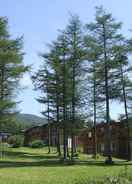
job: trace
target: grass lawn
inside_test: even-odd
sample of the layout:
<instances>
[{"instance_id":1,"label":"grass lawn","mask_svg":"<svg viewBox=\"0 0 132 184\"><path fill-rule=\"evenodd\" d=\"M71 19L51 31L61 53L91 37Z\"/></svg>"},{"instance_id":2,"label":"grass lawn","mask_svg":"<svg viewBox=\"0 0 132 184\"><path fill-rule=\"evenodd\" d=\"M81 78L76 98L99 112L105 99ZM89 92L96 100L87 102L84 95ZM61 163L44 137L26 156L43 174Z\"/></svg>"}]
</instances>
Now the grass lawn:
<instances>
[{"instance_id":1,"label":"grass lawn","mask_svg":"<svg viewBox=\"0 0 132 184\"><path fill-rule=\"evenodd\" d=\"M57 157L56 153L48 154L46 148L42 149L19 148L9 148L5 150L5 152L0 159L0 184L73 184L77 181L84 178L96 179L96 178L108 175L117 175L124 170L124 165L127 164L125 161L117 160L115 161L115 165L113 166L105 166L103 163L103 159L101 159L95 162L90 158L86 155L81 155L81 156L78 162L74 165L68 165L61 163L60 162ZM128 172L132 172L132 167L130 162L127 167L128 167Z\"/></svg>"}]
</instances>

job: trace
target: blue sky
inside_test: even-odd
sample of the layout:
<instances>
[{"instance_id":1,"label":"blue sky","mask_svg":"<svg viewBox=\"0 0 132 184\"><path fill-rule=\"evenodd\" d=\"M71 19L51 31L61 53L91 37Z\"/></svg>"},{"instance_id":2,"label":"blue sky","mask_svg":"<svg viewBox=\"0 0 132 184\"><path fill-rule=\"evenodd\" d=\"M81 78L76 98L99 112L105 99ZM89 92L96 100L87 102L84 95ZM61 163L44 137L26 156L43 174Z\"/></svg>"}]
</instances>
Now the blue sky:
<instances>
[{"instance_id":1,"label":"blue sky","mask_svg":"<svg viewBox=\"0 0 132 184\"><path fill-rule=\"evenodd\" d=\"M7 16L9 20L9 29L12 36L15 37L23 35L24 37L24 50L25 54L24 61L25 64L33 64L33 68L37 69L40 63L40 59L37 54L42 51L46 51L46 44L49 43L56 38L58 29L63 29L68 22L70 12L73 14L78 14L83 22L84 23L94 20L95 10L95 6L103 5L105 9L112 13L114 18L118 20L123 22L123 27L122 32L127 36L131 36L129 30L132 29L132 0L1 0L0 9L0 16ZM37 93L33 91L33 87L30 78L28 74L26 74L21 81L21 85L27 88L21 92L18 99L23 101L19 106L21 112L34 114L39 115L42 108L36 101L34 97L37 97ZM122 112L122 106L114 104L111 107L111 114L113 118L117 118L118 113Z\"/></svg>"}]
</instances>

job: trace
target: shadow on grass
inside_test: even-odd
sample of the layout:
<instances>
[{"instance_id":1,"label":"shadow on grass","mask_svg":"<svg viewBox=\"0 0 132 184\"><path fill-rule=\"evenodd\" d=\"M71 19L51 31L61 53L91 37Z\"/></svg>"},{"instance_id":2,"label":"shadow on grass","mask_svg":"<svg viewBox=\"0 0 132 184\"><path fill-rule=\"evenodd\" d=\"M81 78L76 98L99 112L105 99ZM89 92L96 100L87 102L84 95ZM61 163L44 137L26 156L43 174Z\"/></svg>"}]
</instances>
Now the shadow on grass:
<instances>
[{"instance_id":1,"label":"shadow on grass","mask_svg":"<svg viewBox=\"0 0 132 184\"><path fill-rule=\"evenodd\" d=\"M38 160L43 159L41 160L46 159L56 159L59 157L57 155L53 155L47 154L42 155L35 153L21 152L16 152L8 151L4 151L3 154L5 157L12 158L16 158L20 159L18 158L23 159L33 159Z\"/></svg>"},{"instance_id":2,"label":"shadow on grass","mask_svg":"<svg viewBox=\"0 0 132 184\"><path fill-rule=\"evenodd\" d=\"M63 162L58 159L59 160L55 159L51 159L53 160L36 161L31 162L21 161L7 161L1 160L0 163L0 168L7 168L12 167L10 168L25 167L40 167L38 166L43 167L41 166L46 167L61 167L74 166L72 165L79 166L91 166L108 167L122 166L127 165L132 165L132 163L131 163L124 161L117 161L112 165L107 165L103 162L105 161L75 161L74 163L68 162L70 161L66 162Z\"/></svg>"},{"instance_id":3,"label":"shadow on grass","mask_svg":"<svg viewBox=\"0 0 132 184\"><path fill-rule=\"evenodd\" d=\"M57 166L64 167L73 165L80 166L93 166L112 167L117 166L132 165L132 162L127 162L124 160L125 161L116 160L113 165L108 166L108 165L105 164L103 160L87 160L83 161L79 160L76 160L73 162L70 161L64 162L56 155L52 154L45 154L44 152L44 155L37 153L21 152L5 151L3 152L5 159L1 160L0 161L0 168L5 168L10 167L14 168L21 167L37 167L41 166L46 167L59 167ZM33 161L25 160L27 159L33 159ZM18 159L18 161L14 160L12 159ZM11 160L6 160L6 158L10 159ZM21 159L25 159L24 161Z\"/></svg>"}]
</instances>

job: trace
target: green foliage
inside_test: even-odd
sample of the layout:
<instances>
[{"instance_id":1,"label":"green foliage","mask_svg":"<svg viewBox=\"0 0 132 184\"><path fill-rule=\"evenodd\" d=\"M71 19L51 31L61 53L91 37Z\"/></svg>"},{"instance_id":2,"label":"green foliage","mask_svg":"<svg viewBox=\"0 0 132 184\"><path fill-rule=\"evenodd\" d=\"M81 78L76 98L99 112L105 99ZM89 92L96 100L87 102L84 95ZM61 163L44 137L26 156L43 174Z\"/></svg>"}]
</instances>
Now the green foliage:
<instances>
[{"instance_id":1,"label":"green foliage","mask_svg":"<svg viewBox=\"0 0 132 184\"><path fill-rule=\"evenodd\" d=\"M89 79L92 83L89 88L91 90L92 88L93 93L90 104L93 106L94 118L94 123L96 123L97 114L101 115L99 111L101 110L103 112L100 106L104 108L105 112L104 117L105 120L108 125L108 128L106 128L107 134L106 138L107 142L106 149L107 147L107 153L111 158L110 149L110 143L111 137L109 129L110 117L110 102L113 100L118 100L123 97L123 101L125 104L125 112L127 112L127 107L125 100L126 96L125 91L125 83L127 80L127 85L130 81L126 79L128 79L128 75L124 75L124 71L122 67L127 66L127 72L130 68L128 65L128 55L129 51L127 41L125 37L121 33L121 28L122 24L113 19L112 14L108 13L101 7L97 7L96 12L95 21L86 25L87 33L84 38L84 42L86 46L87 56L87 60L89 61L88 74ZM127 119L127 113L126 114ZM108 160L111 161L111 159Z\"/></svg>"},{"instance_id":2,"label":"green foliage","mask_svg":"<svg viewBox=\"0 0 132 184\"><path fill-rule=\"evenodd\" d=\"M32 77L33 82L35 87L35 90L39 90L41 93L41 97L37 98L38 102L47 106L46 111L44 107L42 114L48 119L48 123L53 121L58 123L58 127L64 127L64 153L66 156L66 149L67 135L69 131L73 136L78 132L77 129L81 128L83 123L82 119L81 104L81 95L82 89L81 85L83 72L82 67L82 62L84 54L83 45L83 38L81 21L79 20L78 16L71 16L69 23L64 30L60 31L56 40L49 45L49 52L41 54L42 59L42 63L39 69Z\"/></svg>"},{"instance_id":3,"label":"green foliage","mask_svg":"<svg viewBox=\"0 0 132 184\"><path fill-rule=\"evenodd\" d=\"M19 81L25 72L29 70L29 68L28 66L24 66L23 61L23 53L22 51L23 39L22 37L14 39L11 38L8 29L8 21L6 18L0 17L0 124L3 123L5 123L11 120L16 111L17 102L15 101L16 91L18 92Z\"/></svg>"},{"instance_id":4,"label":"green foliage","mask_svg":"<svg viewBox=\"0 0 132 184\"><path fill-rule=\"evenodd\" d=\"M96 154L96 156L94 155L91 157L94 159L100 159L102 156L100 154Z\"/></svg>"},{"instance_id":5,"label":"green foliage","mask_svg":"<svg viewBox=\"0 0 132 184\"><path fill-rule=\"evenodd\" d=\"M16 135L9 137L8 142L13 148L17 148L23 146L23 142L24 140L23 136L19 135Z\"/></svg>"},{"instance_id":6,"label":"green foliage","mask_svg":"<svg viewBox=\"0 0 132 184\"><path fill-rule=\"evenodd\" d=\"M44 147L44 144L42 140L34 140L34 142L33 140L30 146L30 147L35 148L40 148Z\"/></svg>"}]
</instances>

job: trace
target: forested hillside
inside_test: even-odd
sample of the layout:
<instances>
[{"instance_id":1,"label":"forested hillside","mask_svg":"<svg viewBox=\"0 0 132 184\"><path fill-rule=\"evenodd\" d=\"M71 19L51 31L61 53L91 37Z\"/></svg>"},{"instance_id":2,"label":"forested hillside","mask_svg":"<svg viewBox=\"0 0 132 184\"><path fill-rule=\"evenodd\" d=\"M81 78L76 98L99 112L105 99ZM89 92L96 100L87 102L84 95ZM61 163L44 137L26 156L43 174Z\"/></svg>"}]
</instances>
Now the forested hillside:
<instances>
[{"instance_id":1,"label":"forested hillside","mask_svg":"<svg viewBox=\"0 0 132 184\"><path fill-rule=\"evenodd\" d=\"M11 133L14 134L18 134L22 132L24 130L31 127L44 124L46 123L46 120L38 116L30 114L19 114L21 113L18 114L14 117L12 121L9 121L5 123L1 124L0 129L0 131L5 132Z\"/></svg>"}]
</instances>

